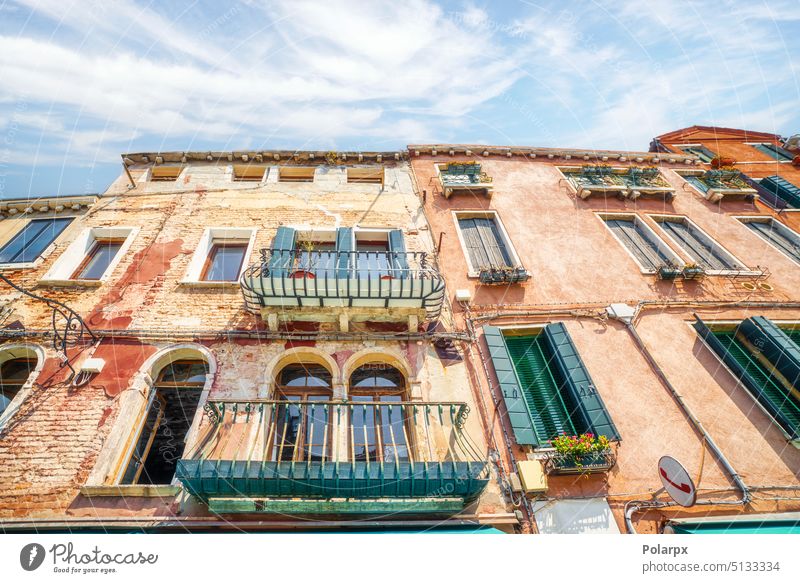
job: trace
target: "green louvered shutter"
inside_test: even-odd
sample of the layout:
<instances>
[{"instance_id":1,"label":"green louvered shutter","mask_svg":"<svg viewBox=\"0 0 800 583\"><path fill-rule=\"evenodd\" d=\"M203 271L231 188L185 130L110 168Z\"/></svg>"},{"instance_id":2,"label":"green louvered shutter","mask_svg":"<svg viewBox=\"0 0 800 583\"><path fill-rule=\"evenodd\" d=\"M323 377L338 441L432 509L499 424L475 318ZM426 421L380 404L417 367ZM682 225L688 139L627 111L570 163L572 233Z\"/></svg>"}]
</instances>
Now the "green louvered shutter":
<instances>
[{"instance_id":1,"label":"green louvered shutter","mask_svg":"<svg viewBox=\"0 0 800 583\"><path fill-rule=\"evenodd\" d=\"M406 255L406 249L402 230L398 229L390 230L388 236L390 252L392 253L392 269L397 270L392 272L392 276L407 279L409 266Z\"/></svg>"},{"instance_id":2,"label":"green louvered shutter","mask_svg":"<svg viewBox=\"0 0 800 583\"><path fill-rule=\"evenodd\" d=\"M539 445L532 423L530 414L524 399L523 393L501 331L495 326L483 326L483 332L489 351L490 356L499 384L516 441L521 445L531 445L535 447Z\"/></svg>"},{"instance_id":3,"label":"green louvered shutter","mask_svg":"<svg viewBox=\"0 0 800 583\"><path fill-rule=\"evenodd\" d=\"M336 236L336 246L337 258L336 260L337 274L338 279L346 279L350 276L351 270L351 266L356 262L352 252L354 249L353 232L352 228L343 227L337 229Z\"/></svg>"},{"instance_id":4,"label":"green louvered shutter","mask_svg":"<svg viewBox=\"0 0 800 583\"><path fill-rule=\"evenodd\" d=\"M271 273L279 277L287 277L293 262L293 256L295 248L295 244L296 232L293 228L281 226L277 230L272 243L272 251L269 262L269 266Z\"/></svg>"},{"instance_id":5,"label":"green louvered shutter","mask_svg":"<svg viewBox=\"0 0 800 583\"><path fill-rule=\"evenodd\" d=\"M800 386L800 347L784 332L768 319L760 315L743 321L740 326L741 331L750 343L762 353L789 382L793 386Z\"/></svg>"},{"instance_id":6,"label":"green louvered shutter","mask_svg":"<svg viewBox=\"0 0 800 583\"><path fill-rule=\"evenodd\" d=\"M612 440L621 440L618 432L571 338L563 323L555 323L546 326L543 332L553 355L554 364L565 384L565 389L569 392L576 407L575 413L581 417L582 425L588 428L597 436L603 435Z\"/></svg>"},{"instance_id":7,"label":"green louvered shutter","mask_svg":"<svg viewBox=\"0 0 800 583\"><path fill-rule=\"evenodd\" d=\"M787 388L782 385L748 350L736 337L736 331L712 331L699 317L693 325L699 334L748 391L769 413L792 439L800 439L800 407Z\"/></svg>"},{"instance_id":8,"label":"green louvered shutter","mask_svg":"<svg viewBox=\"0 0 800 583\"><path fill-rule=\"evenodd\" d=\"M767 190L768 192L777 196L783 200L792 208L796 208L800 209L800 189L789 181L776 175L764 178L759 182L759 186Z\"/></svg>"}]
</instances>

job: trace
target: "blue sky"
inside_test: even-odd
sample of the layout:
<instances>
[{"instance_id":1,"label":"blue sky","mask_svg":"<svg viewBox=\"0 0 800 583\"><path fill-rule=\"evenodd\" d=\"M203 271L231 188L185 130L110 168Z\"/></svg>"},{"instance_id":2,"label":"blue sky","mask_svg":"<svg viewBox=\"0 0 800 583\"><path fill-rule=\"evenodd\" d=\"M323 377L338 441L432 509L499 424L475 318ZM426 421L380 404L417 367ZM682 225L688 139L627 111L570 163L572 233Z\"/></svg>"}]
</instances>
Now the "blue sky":
<instances>
[{"instance_id":1,"label":"blue sky","mask_svg":"<svg viewBox=\"0 0 800 583\"><path fill-rule=\"evenodd\" d=\"M428 0L351 2L342 1L132 2L121 0L0 0L0 197L102 192L120 171L120 152L275 148L360 150L402 148L408 143L441 142L646 149L652 136L693 124L739 127L788 135L800 131L800 83L798 79L800 1L690 2L593 1L566 8L564 2L432 2Z\"/></svg>"}]
</instances>

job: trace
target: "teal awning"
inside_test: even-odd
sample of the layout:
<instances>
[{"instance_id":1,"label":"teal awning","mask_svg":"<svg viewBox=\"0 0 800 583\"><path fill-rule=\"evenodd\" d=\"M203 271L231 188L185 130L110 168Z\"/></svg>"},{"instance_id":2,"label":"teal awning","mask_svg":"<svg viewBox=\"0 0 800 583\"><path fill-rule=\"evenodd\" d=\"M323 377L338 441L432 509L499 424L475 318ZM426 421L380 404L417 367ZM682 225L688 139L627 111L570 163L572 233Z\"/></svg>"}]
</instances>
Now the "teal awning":
<instances>
[{"instance_id":1,"label":"teal awning","mask_svg":"<svg viewBox=\"0 0 800 583\"><path fill-rule=\"evenodd\" d=\"M800 534L800 521L794 520L776 520L772 521L735 521L688 523L670 524L675 534Z\"/></svg>"}]
</instances>

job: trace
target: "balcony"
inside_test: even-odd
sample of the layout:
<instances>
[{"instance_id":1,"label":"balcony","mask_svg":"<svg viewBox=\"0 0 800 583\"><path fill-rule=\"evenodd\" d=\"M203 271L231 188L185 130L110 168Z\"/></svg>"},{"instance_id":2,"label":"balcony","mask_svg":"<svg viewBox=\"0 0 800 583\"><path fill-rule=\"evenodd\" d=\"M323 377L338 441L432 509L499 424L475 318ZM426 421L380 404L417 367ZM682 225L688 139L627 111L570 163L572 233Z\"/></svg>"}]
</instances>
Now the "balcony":
<instances>
[{"instance_id":1,"label":"balcony","mask_svg":"<svg viewBox=\"0 0 800 583\"><path fill-rule=\"evenodd\" d=\"M615 168L603 165L595 166L587 166L577 168L561 168L563 173L576 193L580 198L585 199L595 194L609 195L614 194L634 200L642 196L661 197L670 201L674 196L674 190L661 174L657 168L645 167Z\"/></svg>"},{"instance_id":2,"label":"balcony","mask_svg":"<svg viewBox=\"0 0 800 583\"><path fill-rule=\"evenodd\" d=\"M439 175L445 198L449 198L452 194L467 193L482 193L488 197L491 197L493 187L492 178L481 171L481 165L476 163L450 163L439 167Z\"/></svg>"},{"instance_id":3,"label":"balcony","mask_svg":"<svg viewBox=\"0 0 800 583\"><path fill-rule=\"evenodd\" d=\"M684 175L685 179L689 182L710 202L717 202L724 199L739 198L744 198L748 200L754 200L758 198L758 192L745 178L739 170L720 169L718 170L710 170L700 174Z\"/></svg>"},{"instance_id":4,"label":"balcony","mask_svg":"<svg viewBox=\"0 0 800 583\"><path fill-rule=\"evenodd\" d=\"M341 329L346 330L350 319L375 320L408 320L409 331L416 332L419 321L438 319L444 296L444 281L438 270L429 264L427 254L423 252L270 250L261 249L261 262L247 268L239 280L247 308L256 312L260 312L271 328L277 326L278 317L286 320L339 321Z\"/></svg>"},{"instance_id":5,"label":"balcony","mask_svg":"<svg viewBox=\"0 0 800 583\"><path fill-rule=\"evenodd\" d=\"M208 420L202 427L198 445L178 462L176 474L186 490L218 513L260 512L269 513L331 514L351 513L454 514L480 495L489 479L488 462L463 430L469 412L465 403L440 402L294 401L253 401L213 400L204 405Z\"/></svg>"}]
</instances>

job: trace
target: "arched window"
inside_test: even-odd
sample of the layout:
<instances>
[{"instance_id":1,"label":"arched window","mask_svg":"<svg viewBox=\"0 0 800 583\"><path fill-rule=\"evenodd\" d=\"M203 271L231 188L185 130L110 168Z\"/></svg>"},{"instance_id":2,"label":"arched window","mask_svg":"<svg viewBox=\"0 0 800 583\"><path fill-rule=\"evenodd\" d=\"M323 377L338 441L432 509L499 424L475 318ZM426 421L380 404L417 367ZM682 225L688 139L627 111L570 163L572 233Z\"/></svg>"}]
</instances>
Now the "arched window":
<instances>
[{"instance_id":1,"label":"arched window","mask_svg":"<svg viewBox=\"0 0 800 583\"><path fill-rule=\"evenodd\" d=\"M406 384L404 376L398 369L383 363L373 363L361 366L352 373L350 380L350 400L356 403L380 403L380 405L359 406L354 404L352 411L352 446L355 461L410 461L410 423L403 406L398 404L406 400Z\"/></svg>"},{"instance_id":2,"label":"arched window","mask_svg":"<svg viewBox=\"0 0 800 583\"><path fill-rule=\"evenodd\" d=\"M38 359L32 356L27 355L23 357L13 357L0 363L0 415L4 412L28 380L31 373L36 367Z\"/></svg>"},{"instance_id":3,"label":"arched window","mask_svg":"<svg viewBox=\"0 0 800 583\"><path fill-rule=\"evenodd\" d=\"M280 401L292 402L292 404L279 404L275 410L275 420L276 428L272 454L272 461L321 461L330 459L331 445L331 414L330 405L322 404L332 399L332 374L325 367L315 364L291 364L282 369L278 377L275 400Z\"/></svg>"},{"instance_id":4,"label":"arched window","mask_svg":"<svg viewBox=\"0 0 800 583\"><path fill-rule=\"evenodd\" d=\"M158 372L151 390L143 424L121 482L127 484L169 485L172 481L176 466L184 451L186 437L194 418L206 380L208 368L204 360L177 360L166 365Z\"/></svg>"}]
</instances>

